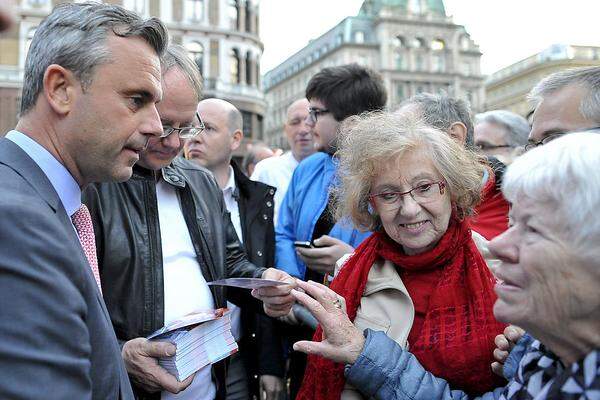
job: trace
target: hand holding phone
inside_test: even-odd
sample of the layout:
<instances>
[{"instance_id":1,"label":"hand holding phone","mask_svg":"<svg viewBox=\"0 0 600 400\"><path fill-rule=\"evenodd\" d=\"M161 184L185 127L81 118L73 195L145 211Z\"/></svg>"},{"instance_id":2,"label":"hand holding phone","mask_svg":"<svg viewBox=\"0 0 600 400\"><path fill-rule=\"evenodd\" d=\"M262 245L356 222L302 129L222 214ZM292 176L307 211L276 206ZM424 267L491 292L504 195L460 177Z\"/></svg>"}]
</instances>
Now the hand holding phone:
<instances>
[{"instance_id":1,"label":"hand holding phone","mask_svg":"<svg viewBox=\"0 0 600 400\"><path fill-rule=\"evenodd\" d=\"M294 241L294 246L297 247L302 248L306 248L311 249L309 248L314 248L313 244L309 241Z\"/></svg>"}]
</instances>

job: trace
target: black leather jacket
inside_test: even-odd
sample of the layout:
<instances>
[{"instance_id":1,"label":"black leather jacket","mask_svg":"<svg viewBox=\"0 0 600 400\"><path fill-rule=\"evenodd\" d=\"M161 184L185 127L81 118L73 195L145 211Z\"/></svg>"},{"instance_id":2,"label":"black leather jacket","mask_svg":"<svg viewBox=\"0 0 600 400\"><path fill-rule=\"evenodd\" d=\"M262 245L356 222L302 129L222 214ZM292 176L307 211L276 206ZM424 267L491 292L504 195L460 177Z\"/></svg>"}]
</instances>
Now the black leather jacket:
<instances>
[{"instance_id":1,"label":"black leather jacket","mask_svg":"<svg viewBox=\"0 0 600 400\"><path fill-rule=\"evenodd\" d=\"M118 340L123 341L146 336L164 325L164 299L161 242L156 193L156 172L135 166L132 178L124 183L103 183L88 185L83 194L83 201L90 210L95 229L98 258L104 297ZM236 234L224 204L222 193L211 173L199 166L177 157L170 165L162 170L163 179L176 188L185 221L200 264L207 281L228 277L260 277L265 270L249 262ZM217 398L223 398L225 369L221 362L213 369L217 386ZM224 288L212 286L211 290L217 307L226 307L227 294ZM235 303L253 304L257 311L261 305L247 294L245 299L228 298ZM137 391L139 398L160 398Z\"/></svg>"}]
</instances>

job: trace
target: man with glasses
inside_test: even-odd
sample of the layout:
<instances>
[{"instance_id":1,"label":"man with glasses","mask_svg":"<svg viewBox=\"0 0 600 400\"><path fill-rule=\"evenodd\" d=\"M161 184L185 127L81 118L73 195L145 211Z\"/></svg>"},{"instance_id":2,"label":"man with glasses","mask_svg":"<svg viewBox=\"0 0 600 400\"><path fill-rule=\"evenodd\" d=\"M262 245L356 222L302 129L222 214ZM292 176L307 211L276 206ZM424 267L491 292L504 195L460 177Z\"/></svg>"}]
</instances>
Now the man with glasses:
<instances>
[{"instance_id":1,"label":"man with glasses","mask_svg":"<svg viewBox=\"0 0 600 400\"><path fill-rule=\"evenodd\" d=\"M531 91L528 96L529 100L534 104L533 123L526 149L530 149L548 142L567 133L592 129L600 126L600 67L585 67L561 71L550 75L538 83Z\"/></svg>"},{"instance_id":2,"label":"man with glasses","mask_svg":"<svg viewBox=\"0 0 600 400\"><path fill-rule=\"evenodd\" d=\"M196 111L196 106L201 96L201 78L197 67L181 46L170 45L162 61L162 101L156 106L163 125L163 135L151 139L134 167L132 179L123 183L93 185L84 192L83 199L90 209L95 230L98 261L104 297L114 329L122 347L122 355L138 399L171 398L178 392L177 399L225 399L225 362L205 367L181 383L157 364L157 358L173 355L176 347L166 342L150 342L145 337L166 324L194 311L224 307L229 294L222 288L210 289L206 282L231 276L279 279L285 281L286 275L274 269L259 268L247 260L224 205L221 192L209 172L178 157L185 139L200 135L205 128ZM268 290L280 300L292 289L287 284L285 290ZM255 301L247 294L239 300L255 306ZM267 312L278 314L270 305L264 305Z\"/></svg>"},{"instance_id":3,"label":"man with glasses","mask_svg":"<svg viewBox=\"0 0 600 400\"><path fill-rule=\"evenodd\" d=\"M326 275L333 275L336 261L345 254L349 253L368 235L352 228L349 224L339 224L332 230L334 225L329 194L334 182L337 165L333 155L336 151L340 124L346 118L363 112L380 110L385 107L387 96L381 78L373 71L354 64L323 69L311 78L305 91L309 106L306 124L312 131L317 153L305 158L295 170L279 211L279 219L276 228L276 242L275 265L290 274L305 280L323 281ZM289 374L291 378L290 398L294 398L304 374L306 355L292 351ZM312 335L312 329L299 327L293 331L298 336L290 338L292 343L298 339L309 339ZM294 241L312 242L314 248L295 247Z\"/></svg>"},{"instance_id":4,"label":"man with glasses","mask_svg":"<svg viewBox=\"0 0 600 400\"><path fill-rule=\"evenodd\" d=\"M530 127L526 119L515 113L505 110L493 110L475 115L474 136L475 148L483 154L489 157L495 157L504 164L508 165L522 152L523 148L527 143Z\"/></svg>"}]
</instances>

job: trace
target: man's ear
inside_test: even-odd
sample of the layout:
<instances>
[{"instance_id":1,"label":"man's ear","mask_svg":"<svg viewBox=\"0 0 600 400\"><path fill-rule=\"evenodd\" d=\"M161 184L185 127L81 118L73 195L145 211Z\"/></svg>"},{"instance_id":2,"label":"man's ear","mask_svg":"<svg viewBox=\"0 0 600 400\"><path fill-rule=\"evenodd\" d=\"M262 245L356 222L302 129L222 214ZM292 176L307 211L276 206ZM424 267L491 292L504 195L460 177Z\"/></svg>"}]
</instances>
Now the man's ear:
<instances>
[{"instance_id":1,"label":"man's ear","mask_svg":"<svg viewBox=\"0 0 600 400\"><path fill-rule=\"evenodd\" d=\"M234 151L240 147L238 146L240 146L244 136L243 132L239 129L238 129L233 133L232 138L231 150Z\"/></svg>"},{"instance_id":2,"label":"man's ear","mask_svg":"<svg viewBox=\"0 0 600 400\"><path fill-rule=\"evenodd\" d=\"M449 135L454 139L458 141L462 146L465 146L466 142L467 134L467 127L461 122L457 121L452 124L448 130Z\"/></svg>"},{"instance_id":3,"label":"man's ear","mask_svg":"<svg viewBox=\"0 0 600 400\"><path fill-rule=\"evenodd\" d=\"M64 115L70 112L73 106L75 98L76 88L80 87L80 83L73 73L59 65L52 64L45 71L43 79L43 90L44 96L50 107L53 111L60 115Z\"/></svg>"}]
</instances>

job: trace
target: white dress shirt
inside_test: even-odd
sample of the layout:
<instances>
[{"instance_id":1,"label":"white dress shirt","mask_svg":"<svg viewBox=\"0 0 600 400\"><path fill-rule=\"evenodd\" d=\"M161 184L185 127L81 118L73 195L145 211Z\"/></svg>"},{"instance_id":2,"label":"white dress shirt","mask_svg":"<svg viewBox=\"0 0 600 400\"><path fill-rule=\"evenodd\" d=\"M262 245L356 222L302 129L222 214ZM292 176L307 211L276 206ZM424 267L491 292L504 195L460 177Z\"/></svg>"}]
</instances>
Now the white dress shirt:
<instances>
[{"instance_id":1,"label":"white dress shirt","mask_svg":"<svg viewBox=\"0 0 600 400\"><path fill-rule=\"evenodd\" d=\"M264 183L277 188L274 198L274 224L277 225L278 219L278 212L286 193L294 171L299 163L294 157L292 152L288 151L279 157L270 157L263 160L256 164L254 171L251 177L252 180Z\"/></svg>"},{"instance_id":2,"label":"white dress shirt","mask_svg":"<svg viewBox=\"0 0 600 400\"><path fill-rule=\"evenodd\" d=\"M164 298L164 314L165 324L192 312L202 310L215 309L214 300L197 260L195 251L181 208L175 189L161 178L158 182L156 188L160 229L163 264ZM197 372L191 385L183 391L176 395L166 391L161 392L161 399L174 399L213 400L216 394L216 387L212 379L212 366L208 365Z\"/></svg>"}]
</instances>

